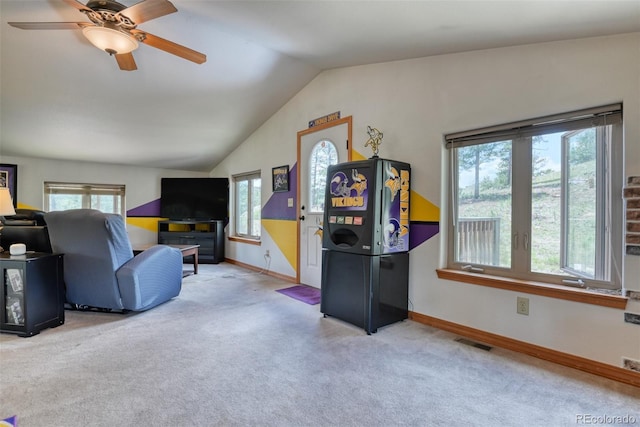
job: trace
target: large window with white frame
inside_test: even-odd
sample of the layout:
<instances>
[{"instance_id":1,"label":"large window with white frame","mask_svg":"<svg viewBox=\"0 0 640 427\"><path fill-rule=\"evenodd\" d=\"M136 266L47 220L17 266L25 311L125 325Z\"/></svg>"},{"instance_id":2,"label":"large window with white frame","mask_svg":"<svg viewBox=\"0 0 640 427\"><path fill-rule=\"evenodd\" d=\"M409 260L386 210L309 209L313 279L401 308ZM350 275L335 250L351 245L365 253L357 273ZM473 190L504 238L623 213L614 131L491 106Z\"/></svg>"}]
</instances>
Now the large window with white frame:
<instances>
[{"instance_id":1,"label":"large window with white frame","mask_svg":"<svg viewBox=\"0 0 640 427\"><path fill-rule=\"evenodd\" d=\"M259 171L233 176L234 188L234 234L239 237L259 240L261 235L261 176Z\"/></svg>"},{"instance_id":2,"label":"large window with white frame","mask_svg":"<svg viewBox=\"0 0 640 427\"><path fill-rule=\"evenodd\" d=\"M44 205L46 211L57 211L73 209L95 209L107 213L113 213L125 216L125 185L106 184L71 183L59 182L44 182L44 192L45 196Z\"/></svg>"},{"instance_id":3,"label":"large window with white frame","mask_svg":"<svg viewBox=\"0 0 640 427\"><path fill-rule=\"evenodd\" d=\"M448 267L501 276L583 288L621 289L622 233L622 197L623 168L622 105L616 104L449 135L445 137L451 160L451 210Z\"/></svg>"}]
</instances>

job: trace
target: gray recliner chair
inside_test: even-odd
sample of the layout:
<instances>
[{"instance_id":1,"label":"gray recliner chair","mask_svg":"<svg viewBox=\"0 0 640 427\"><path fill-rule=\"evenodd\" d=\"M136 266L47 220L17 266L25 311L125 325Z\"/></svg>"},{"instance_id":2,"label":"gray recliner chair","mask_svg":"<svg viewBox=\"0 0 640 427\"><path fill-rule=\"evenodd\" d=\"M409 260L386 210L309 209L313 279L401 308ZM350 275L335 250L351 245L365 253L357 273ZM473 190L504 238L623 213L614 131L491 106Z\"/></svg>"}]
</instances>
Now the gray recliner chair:
<instances>
[{"instance_id":1,"label":"gray recliner chair","mask_svg":"<svg viewBox=\"0 0 640 427\"><path fill-rule=\"evenodd\" d=\"M45 219L49 229L49 235L53 252L64 254L64 279L66 287L66 301L74 306L124 311L143 311L154 307L180 294L182 279L182 255L179 250L168 246L158 245L142 252L134 257L123 218L115 214L106 214L90 208L46 213Z\"/></svg>"}]
</instances>

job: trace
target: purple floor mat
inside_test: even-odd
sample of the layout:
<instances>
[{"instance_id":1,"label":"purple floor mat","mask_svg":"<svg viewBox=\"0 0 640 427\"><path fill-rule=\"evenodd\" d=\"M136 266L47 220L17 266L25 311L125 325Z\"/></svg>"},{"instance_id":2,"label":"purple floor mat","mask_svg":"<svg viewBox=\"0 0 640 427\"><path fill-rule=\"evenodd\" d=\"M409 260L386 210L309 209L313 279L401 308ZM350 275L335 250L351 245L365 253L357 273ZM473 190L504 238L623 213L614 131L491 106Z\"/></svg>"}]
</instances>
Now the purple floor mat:
<instances>
[{"instance_id":1,"label":"purple floor mat","mask_svg":"<svg viewBox=\"0 0 640 427\"><path fill-rule=\"evenodd\" d=\"M321 298L321 294L319 289L313 287L302 285L298 285L291 287L277 290L277 292L281 293L290 297L306 303L311 305L315 305L320 303Z\"/></svg>"}]
</instances>

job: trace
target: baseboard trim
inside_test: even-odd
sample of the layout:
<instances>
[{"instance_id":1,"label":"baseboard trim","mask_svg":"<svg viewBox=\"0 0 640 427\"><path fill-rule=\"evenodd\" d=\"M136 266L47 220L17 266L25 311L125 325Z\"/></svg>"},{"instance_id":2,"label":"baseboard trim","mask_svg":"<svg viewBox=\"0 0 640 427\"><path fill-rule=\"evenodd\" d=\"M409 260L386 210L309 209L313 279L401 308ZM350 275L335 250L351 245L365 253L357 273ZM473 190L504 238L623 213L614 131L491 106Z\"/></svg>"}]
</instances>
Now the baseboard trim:
<instances>
[{"instance_id":1,"label":"baseboard trim","mask_svg":"<svg viewBox=\"0 0 640 427\"><path fill-rule=\"evenodd\" d=\"M297 283L296 278L294 277L262 269L252 265L228 258L225 258L225 262L236 265L240 266L247 269L265 274L272 277L278 278L278 279L293 283Z\"/></svg>"},{"instance_id":2,"label":"baseboard trim","mask_svg":"<svg viewBox=\"0 0 640 427\"><path fill-rule=\"evenodd\" d=\"M490 345L514 351L593 374L640 388L640 373L573 355L554 350L480 330L415 312L409 312L409 318L419 323L430 326Z\"/></svg>"}]
</instances>

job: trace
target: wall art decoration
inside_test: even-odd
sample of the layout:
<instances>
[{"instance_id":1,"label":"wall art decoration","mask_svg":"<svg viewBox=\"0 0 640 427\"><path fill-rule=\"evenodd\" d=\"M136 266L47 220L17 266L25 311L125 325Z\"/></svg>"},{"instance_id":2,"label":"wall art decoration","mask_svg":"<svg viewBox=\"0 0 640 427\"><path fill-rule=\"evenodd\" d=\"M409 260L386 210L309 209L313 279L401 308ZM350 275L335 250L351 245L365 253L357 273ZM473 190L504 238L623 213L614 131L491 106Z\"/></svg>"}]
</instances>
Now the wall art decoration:
<instances>
[{"instance_id":1,"label":"wall art decoration","mask_svg":"<svg viewBox=\"0 0 640 427\"><path fill-rule=\"evenodd\" d=\"M272 186L273 192L285 192L289 191L289 166L287 165L272 168L272 178L273 176Z\"/></svg>"},{"instance_id":2,"label":"wall art decoration","mask_svg":"<svg viewBox=\"0 0 640 427\"><path fill-rule=\"evenodd\" d=\"M13 164L0 164L0 187L4 187L8 188L12 198L14 209L17 205L17 165Z\"/></svg>"}]
</instances>

